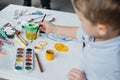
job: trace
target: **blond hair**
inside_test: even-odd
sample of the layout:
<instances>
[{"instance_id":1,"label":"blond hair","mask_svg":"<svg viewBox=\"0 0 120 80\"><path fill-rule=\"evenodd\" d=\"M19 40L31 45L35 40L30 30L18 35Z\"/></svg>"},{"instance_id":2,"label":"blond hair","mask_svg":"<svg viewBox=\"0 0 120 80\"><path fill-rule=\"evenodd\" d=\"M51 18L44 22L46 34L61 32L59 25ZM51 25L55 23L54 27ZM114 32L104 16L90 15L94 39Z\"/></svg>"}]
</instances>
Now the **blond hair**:
<instances>
[{"instance_id":1,"label":"blond hair","mask_svg":"<svg viewBox=\"0 0 120 80\"><path fill-rule=\"evenodd\" d=\"M120 0L73 0L73 2L74 6L77 11L82 13L86 19L87 19L93 24L97 24L97 23L109 25L111 27L116 30L116 29L120 29Z\"/></svg>"}]
</instances>

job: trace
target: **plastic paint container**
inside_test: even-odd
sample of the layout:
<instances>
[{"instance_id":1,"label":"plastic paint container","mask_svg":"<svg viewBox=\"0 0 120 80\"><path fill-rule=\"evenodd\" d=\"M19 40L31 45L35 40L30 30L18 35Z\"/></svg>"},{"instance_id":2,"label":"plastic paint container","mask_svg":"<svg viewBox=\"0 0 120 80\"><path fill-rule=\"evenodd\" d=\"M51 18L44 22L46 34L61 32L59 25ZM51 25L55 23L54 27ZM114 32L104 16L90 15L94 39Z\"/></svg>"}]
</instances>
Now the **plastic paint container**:
<instances>
[{"instance_id":1,"label":"plastic paint container","mask_svg":"<svg viewBox=\"0 0 120 80\"><path fill-rule=\"evenodd\" d=\"M9 39L13 39L14 37L15 31L14 30L10 30L6 32L6 34Z\"/></svg>"},{"instance_id":2,"label":"plastic paint container","mask_svg":"<svg viewBox=\"0 0 120 80\"><path fill-rule=\"evenodd\" d=\"M24 29L26 30L26 38L29 40L35 40L37 36L37 32L36 31L38 30L38 26L34 23L30 23L26 25L24 25Z\"/></svg>"},{"instance_id":3,"label":"plastic paint container","mask_svg":"<svg viewBox=\"0 0 120 80\"><path fill-rule=\"evenodd\" d=\"M9 39L13 39L14 38L15 30L11 27L5 27L4 31L5 31L6 34Z\"/></svg>"},{"instance_id":4,"label":"plastic paint container","mask_svg":"<svg viewBox=\"0 0 120 80\"><path fill-rule=\"evenodd\" d=\"M47 50L46 53L46 60L53 60L54 58L54 51L52 50Z\"/></svg>"}]
</instances>

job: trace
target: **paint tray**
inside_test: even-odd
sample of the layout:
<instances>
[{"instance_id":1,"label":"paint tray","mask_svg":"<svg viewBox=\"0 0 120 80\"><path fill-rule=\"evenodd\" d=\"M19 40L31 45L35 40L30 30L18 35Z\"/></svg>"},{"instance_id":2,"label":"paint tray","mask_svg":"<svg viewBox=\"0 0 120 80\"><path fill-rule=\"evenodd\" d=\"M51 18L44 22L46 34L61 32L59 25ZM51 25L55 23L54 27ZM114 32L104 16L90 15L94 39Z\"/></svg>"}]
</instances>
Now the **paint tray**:
<instances>
[{"instance_id":1,"label":"paint tray","mask_svg":"<svg viewBox=\"0 0 120 80\"><path fill-rule=\"evenodd\" d=\"M15 70L20 71L32 71L34 67L34 53L33 49L29 48L26 49L22 48L18 48L17 51L16 55L15 68L14 66Z\"/></svg>"}]
</instances>

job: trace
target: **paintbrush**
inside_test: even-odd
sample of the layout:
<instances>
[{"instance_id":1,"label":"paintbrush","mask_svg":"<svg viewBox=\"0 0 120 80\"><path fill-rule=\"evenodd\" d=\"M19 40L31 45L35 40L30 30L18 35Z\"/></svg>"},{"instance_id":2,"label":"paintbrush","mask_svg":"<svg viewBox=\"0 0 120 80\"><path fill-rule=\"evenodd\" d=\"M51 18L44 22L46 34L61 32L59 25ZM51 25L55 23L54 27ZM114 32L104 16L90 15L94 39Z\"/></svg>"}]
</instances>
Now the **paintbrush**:
<instances>
[{"instance_id":1,"label":"paintbrush","mask_svg":"<svg viewBox=\"0 0 120 80\"><path fill-rule=\"evenodd\" d=\"M43 72L43 69L41 64L37 53L35 53L35 54L38 64L40 71L41 72Z\"/></svg>"},{"instance_id":2,"label":"paintbrush","mask_svg":"<svg viewBox=\"0 0 120 80\"><path fill-rule=\"evenodd\" d=\"M16 35L21 42L26 46L28 45L27 41L25 41L25 40L20 34L18 30L15 30Z\"/></svg>"},{"instance_id":3,"label":"paintbrush","mask_svg":"<svg viewBox=\"0 0 120 80\"><path fill-rule=\"evenodd\" d=\"M46 13L43 17L42 21L40 22L43 22L46 16ZM41 26L39 26L36 32L37 35L38 30L39 32L40 27ZM31 44L33 42L34 36L31 38Z\"/></svg>"},{"instance_id":4,"label":"paintbrush","mask_svg":"<svg viewBox=\"0 0 120 80\"><path fill-rule=\"evenodd\" d=\"M46 14L45 14L41 22L43 22L46 16ZM40 24L36 32L38 32L40 28L41 25Z\"/></svg>"},{"instance_id":5,"label":"paintbrush","mask_svg":"<svg viewBox=\"0 0 120 80\"><path fill-rule=\"evenodd\" d=\"M43 18L45 15L44 16L42 16L35 18L31 18L28 22L28 23L33 22L38 19ZM51 16L51 14L46 14L46 15L47 16ZM34 23L38 23L40 22L36 22Z\"/></svg>"},{"instance_id":6,"label":"paintbrush","mask_svg":"<svg viewBox=\"0 0 120 80\"><path fill-rule=\"evenodd\" d=\"M46 16L46 14L45 14L41 22L43 22ZM46 33L44 31L40 30L41 33ZM38 33L38 29L39 30L41 25L40 24L37 31Z\"/></svg>"}]
</instances>

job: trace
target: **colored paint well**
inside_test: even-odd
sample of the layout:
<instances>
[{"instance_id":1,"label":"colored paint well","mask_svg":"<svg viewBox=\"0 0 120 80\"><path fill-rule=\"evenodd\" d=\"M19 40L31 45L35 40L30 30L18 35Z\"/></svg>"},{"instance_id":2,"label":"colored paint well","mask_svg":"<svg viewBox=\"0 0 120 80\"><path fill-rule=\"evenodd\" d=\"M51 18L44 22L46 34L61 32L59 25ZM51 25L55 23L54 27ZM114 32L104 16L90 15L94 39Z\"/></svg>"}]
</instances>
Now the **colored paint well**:
<instances>
[{"instance_id":1,"label":"colored paint well","mask_svg":"<svg viewBox=\"0 0 120 80\"><path fill-rule=\"evenodd\" d=\"M31 59L26 59L27 62L28 60L28 62L33 60Z\"/></svg>"},{"instance_id":2,"label":"colored paint well","mask_svg":"<svg viewBox=\"0 0 120 80\"><path fill-rule=\"evenodd\" d=\"M31 63L30 64L29 62L25 64L29 66L33 64Z\"/></svg>"},{"instance_id":3,"label":"colored paint well","mask_svg":"<svg viewBox=\"0 0 120 80\"><path fill-rule=\"evenodd\" d=\"M26 54L32 54L32 52L26 52Z\"/></svg>"},{"instance_id":4,"label":"colored paint well","mask_svg":"<svg viewBox=\"0 0 120 80\"><path fill-rule=\"evenodd\" d=\"M18 48L17 50L21 51L25 50L23 48Z\"/></svg>"},{"instance_id":5,"label":"colored paint well","mask_svg":"<svg viewBox=\"0 0 120 80\"><path fill-rule=\"evenodd\" d=\"M28 48L27 51L32 51L32 49Z\"/></svg>"},{"instance_id":6,"label":"colored paint well","mask_svg":"<svg viewBox=\"0 0 120 80\"><path fill-rule=\"evenodd\" d=\"M32 55L28 54L27 53L26 58L30 59L28 58L32 58Z\"/></svg>"},{"instance_id":7,"label":"colored paint well","mask_svg":"<svg viewBox=\"0 0 120 80\"><path fill-rule=\"evenodd\" d=\"M24 56L22 55L17 55L18 58L22 58Z\"/></svg>"},{"instance_id":8,"label":"colored paint well","mask_svg":"<svg viewBox=\"0 0 120 80\"><path fill-rule=\"evenodd\" d=\"M16 66L15 69L18 70L22 70L22 67L20 66Z\"/></svg>"},{"instance_id":9,"label":"colored paint well","mask_svg":"<svg viewBox=\"0 0 120 80\"><path fill-rule=\"evenodd\" d=\"M17 58L16 61L18 62L22 62L23 60L23 58Z\"/></svg>"},{"instance_id":10,"label":"colored paint well","mask_svg":"<svg viewBox=\"0 0 120 80\"><path fill-rule=\"evenodd\" d=\"M17 52L17 54L23 54L23 52Z\"/></svg>"},{"instance_id":11,"label":"colored paint well","mask_svg":"<svg viewBox=\"0 0 120 80\"><path fill-rule=\"evenodd\" d=\"M31 70L33 68L29 66L28 66L24 68L27 70Z\"/></svg>"}]
</instances>

